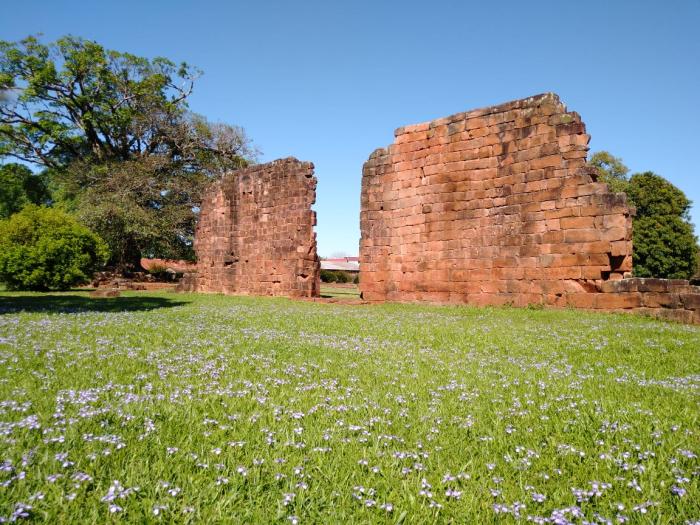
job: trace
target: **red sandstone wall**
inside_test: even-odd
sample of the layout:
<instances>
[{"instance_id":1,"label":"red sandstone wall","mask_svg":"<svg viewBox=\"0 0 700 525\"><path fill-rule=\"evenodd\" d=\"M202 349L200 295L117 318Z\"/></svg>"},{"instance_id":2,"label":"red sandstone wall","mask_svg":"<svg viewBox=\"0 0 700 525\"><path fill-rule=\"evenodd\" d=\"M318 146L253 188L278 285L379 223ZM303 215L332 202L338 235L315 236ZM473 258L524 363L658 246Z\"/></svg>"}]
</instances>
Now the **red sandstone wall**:
<instances>
[{"instance_id":1,"label":"red sandstone wall","mask_svg":"<svg viewBox=\"0 0 700 525\"><path fill-rule=\"evenodd\" d=\"M286 158L236 171L214 185L204 197L195 237L195 249L197 256L197 272L185 278L180 289L188 291L219 292L232 294L277 295L296 297L317 297L320 290L320 263L317 255L314 228L317 219L311 207L315 201L316 180L312 163Z\"/></svg>"},{"instance_id":2,"label":"red sandstone wall","mask_svg":"<svg viewBox=\"0 0 700 525\"><path fill-rule=\"evenodd\" d=\"M624 195L611 193L605 184L594 182L595 172L585 167L589 138L579 114L568 112L557 96L550 93L398 129L393 145L375 151L364 165L361 196L360 289L366 301L419 300L481 304L567 304L569 296L598 291L604 281L621 279L631 268L631 215Z\"/></svg>"}]
</instances>

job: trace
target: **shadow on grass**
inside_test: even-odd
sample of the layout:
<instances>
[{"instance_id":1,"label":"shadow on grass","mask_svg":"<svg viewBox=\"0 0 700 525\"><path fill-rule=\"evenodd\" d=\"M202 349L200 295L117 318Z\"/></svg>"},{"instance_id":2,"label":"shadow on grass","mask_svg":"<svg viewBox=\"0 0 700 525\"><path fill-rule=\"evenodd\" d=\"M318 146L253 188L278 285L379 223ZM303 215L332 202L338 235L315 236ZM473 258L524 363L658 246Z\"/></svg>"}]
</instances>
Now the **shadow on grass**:
<instances>
[{"instance_id":1,"label":"shadow on grass","mask_svg":"<svg viewBox=\"0 0 700 525\"><path fill-rule=\"evenodd\" d=\"M183 305L188 303L162 297L141 297L92 298L80 295L62 294L53 294L49 295L0 296L0 315L16 313L21 311L28 312L48 312L65 313L98 312L148 311L156 309L173 307Z\"/></svg>"}]
</instances>

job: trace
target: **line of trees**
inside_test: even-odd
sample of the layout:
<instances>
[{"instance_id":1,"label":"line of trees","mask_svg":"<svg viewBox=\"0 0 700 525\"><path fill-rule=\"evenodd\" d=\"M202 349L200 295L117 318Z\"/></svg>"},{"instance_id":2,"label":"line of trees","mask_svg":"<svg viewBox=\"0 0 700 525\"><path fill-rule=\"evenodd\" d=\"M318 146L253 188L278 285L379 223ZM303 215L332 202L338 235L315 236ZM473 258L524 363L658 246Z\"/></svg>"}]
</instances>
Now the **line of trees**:
<instances>
[{"instance_id":1,"label":"line of trees","mask_svg":"<svg viewBox=\"0 0 700 525\"><path fill-rule=\"evenodd\" d=\"M339 270L332 270L320 269L320 276L321 282L326 283L348 283L359 284L359 274L354 274L350 272Z\"/></svg>"},{"instance_id":2,"label":"line of trees","mask_svg":"<svg viewBox=\"0 0 700 525\"><path fill-rule=\"evenodd\" d=\"M202 190L211 180L254 161L257 153L242 128L222 123L214 123L188 109L188 100L201 71L185 63L176 64L165 58L150 59L106 49L97 43L70 36L45 45L33 36L18 42L0 42L0 217L9 217L29 204L44 205L65 211L99 235L109 246L109 265L122 273L139 269L141 256L193 259L192 241Z\"/></svg>"}]
</instances>

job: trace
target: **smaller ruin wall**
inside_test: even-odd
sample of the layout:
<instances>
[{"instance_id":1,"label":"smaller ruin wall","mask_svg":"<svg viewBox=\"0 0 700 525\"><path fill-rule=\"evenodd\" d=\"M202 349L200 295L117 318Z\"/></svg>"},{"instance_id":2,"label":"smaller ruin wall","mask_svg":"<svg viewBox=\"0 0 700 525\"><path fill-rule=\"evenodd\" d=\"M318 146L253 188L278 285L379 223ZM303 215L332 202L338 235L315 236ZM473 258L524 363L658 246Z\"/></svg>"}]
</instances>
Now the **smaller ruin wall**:
<instances>
[{"instance_id":1,"label":"smaller ruin wall","mask_svg":"<svg viewBox=\"0 0 700 525\"><path fill-rule=\"evenodd\" d=\"M594 293L580 294L567 298L567 305L587 309L620 312L632 312L668 320L690 324L700 324L700 286L691 285L689 281L682 280L647 278L628 278L618 281L609 281L602 284L599 290Z\"/></svg>"},{"instance_id":2,"label":"smaller ruin wall","mask_svg":"<svg viewBox=\"0 0 700 525\"><path fill-rule=\"evenodd\" d=\"M183 291L214 292L230 294L287 296L292 297L318 297L320 289L320 261L316 251L315 213L311 208L315 201L317 181L315 177L313 164L292 158L285 158L265 164L256 165L230 173L209 188L203 199L198 223L195 234L195 250L197 258L197 272L185 276L179 289Z\"/></svg>"}]
</instances>

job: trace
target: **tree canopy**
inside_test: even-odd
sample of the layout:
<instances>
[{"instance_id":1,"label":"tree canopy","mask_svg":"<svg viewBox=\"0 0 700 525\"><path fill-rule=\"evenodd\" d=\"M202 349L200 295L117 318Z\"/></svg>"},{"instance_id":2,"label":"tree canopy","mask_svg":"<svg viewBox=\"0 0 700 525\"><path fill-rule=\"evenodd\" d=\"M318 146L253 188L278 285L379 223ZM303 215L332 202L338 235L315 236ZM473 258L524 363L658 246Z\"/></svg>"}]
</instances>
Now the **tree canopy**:
<instances>
[{"instance_id":1,"label":"tree canopy","mask_svg":"<svg viewBox=\"0 0 700 525\"><path fill-rule=\"evenodd\" d=\"M666 179L652 172L634 174L630 179L627 193L636 208L638 216L676 216L689 221L691 202L683 192Z\"/></svg>"},{"instance_id":2,"label":"tree canopy","mask_svg":"<svg viewBox=\"0 0 700 525\"><path fill-rule=\"evenodd\" d=\"M33 174L30 169L23 165L14 163L0 165L0 219L5 218L19 211L28 204L47 204L50 199L50 195L45 176Z\"/></svg>"},{"instance_id":3,"label":"tree canopy","mask_svg":"<svg viewBox=\"0 0 700 525\"><path fill-rule=\"evenodd\" d=\"M647 172L633 175L628 182L627 194L637 210L633 226L633 244L634 248L633 261L635 275L642 277L657 277L681 279L688 279L694 275L698 266L698 250L697 241L689 217L690 201L681 190L662 177L652 172Z\"/></svg>"},{"instance_id":4,"label":"tree canopy","mask_svg":"<svg viewBox=\"0 0 700 525\"><path fill-rule=\"evenodd\" d=\"M628 179L629 169L620 158L614 156L605 150L593 153L588 164L596 168L600 175L601 182L607 183L613 192L625 192Z\"/></svg>"},{"instance_id":5,"label":"tree canopy","mask_svg":"<svg viewBox=\"0 0 700 525\"><path fill-rule=\"evenodd\" d=\"M97 160L127 159L136 154L154 153L168 141L161 130L162 124L177 117L183 110L182 103L191 92L197 72L184 63L178 66L163 58L150 60L129 54L106 50L99 44L72 37L65 37L50 45L44 45L33 36L18 43L0 42L0 88L10 93L10 101L0 106L2 152L23 160L56 168L78 158L93 155Z\"/></svg>"},{"instance_id":6,"label":"tree canopy","mask_svg":"<svg viewBox=\"0 0 700 525\"><path fill-rule=\"evenodd\" d=\"M97 43L70 36L45 45L33 36L18 42L0 42L0 153L0 157L11 157L34 165L50 178L58 205L76 214L108 241L112 254L111 263L121 267L137 265L141 254L190 256L194 224L202 190L211 179L254 160L256 153L241 127L213 122L189 111L187 101L201 72L185 63L178 64L161 57L150 59L107 49Z\"/></svg>"}]
</instances>

